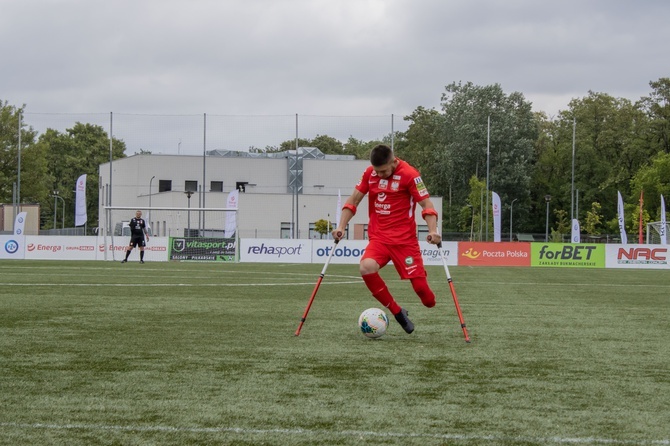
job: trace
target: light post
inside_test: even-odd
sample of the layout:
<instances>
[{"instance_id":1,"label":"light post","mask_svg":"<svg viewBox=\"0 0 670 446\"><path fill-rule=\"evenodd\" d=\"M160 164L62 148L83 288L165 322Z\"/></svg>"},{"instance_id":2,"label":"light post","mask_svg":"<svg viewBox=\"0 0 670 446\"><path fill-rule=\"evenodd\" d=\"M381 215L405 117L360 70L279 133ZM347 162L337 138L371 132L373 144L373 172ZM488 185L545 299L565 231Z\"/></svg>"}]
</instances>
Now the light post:
<instances>
[{"instance_id":1,"label":"light post","mask_svg":"<svg viewBox=\"0 0 670 446\"><path fill-rule=\"evenodd\" d=\"M55 199L54 202L54 229L56 229L57 203L57 199L63 200L62 201L63 205L62 220L62 229L64 229L65 206L65 202L63 197L59 196L59 191L53 191L54 193L53 195Z\"/></svg>"},{"instance_id":2,"label":"light post","mask_svg":"<svg viewBox=\"0 0 670 446\"><path fill-rule=\"evenodd\" d=\"M148 214L149 223L150 227L152 225L151 214L151 208L152 186L152 182L155 177L156 176L152 176L150 180L149 189L149 216Z\"/></svg>"},{"instance_id":3,"label":"light post","mask_svg":"<svg viewBox=\"0 0 670 446\"><path fill-rule=\"evenodd\" d=\"M470 241L473 241L474 231L474 206L470 205L472 204L467 204L466 206L472 209L471 220L471 224Z\"/></svg>"},{"instance_id":4,"label":"light post","mask_svg":"<svg viewBox=\"0 0 670 446\"><path fill-rule=\"evenodd\" d=\"M545 194L546 208L546 222L545 239L545 243L547 243L549 239L549 204L551 200L552 196L547 194L546 196Z\"/></svg>"},{"instance_id":5,"label":"light post","mask_svg":"<svg viewBox=\"0 0 670 446\"><path fill-rule=\"evenodd\" d=\"M191 236L190 221L190 199L194 192L192 191L186 191L184 192L187 196L188 200L187 222L187 232L189 238Z\"/></svg>"},{"instance_id":6,"label":"light post","mask_svg":"<svg viewBox=\"0 0 670 446\"><path fill-rule=\"evenodd\" d=\"M510 230L509 241L511 242L513 239L513 211L513 206L514 202L518 200L516 197L511 203L510 206Z\"/></svg>"}]
</instances>

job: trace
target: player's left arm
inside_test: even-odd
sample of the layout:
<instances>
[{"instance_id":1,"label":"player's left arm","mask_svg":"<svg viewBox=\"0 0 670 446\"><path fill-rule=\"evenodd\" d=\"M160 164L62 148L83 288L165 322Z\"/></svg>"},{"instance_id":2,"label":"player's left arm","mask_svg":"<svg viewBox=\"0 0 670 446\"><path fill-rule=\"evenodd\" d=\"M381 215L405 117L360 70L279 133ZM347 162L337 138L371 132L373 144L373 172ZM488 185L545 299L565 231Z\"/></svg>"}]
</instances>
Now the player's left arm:
<instances>
[{"instance_id":1,"label":"player's left arm","mask_svg":"<svg viewBox=\"0 0 670 446\"><path fill-rule=\"evenodd\" d=\"M430 198L430 195L419 173L417 171L409 187L410 193L423 210L421 214L428 227L429 233L426 238L427 241L432 244L437 244L441 243L441 236L437 228L437 224L438 214Z\"/></svg>"},{"instance_id":2,"label":"player's left arm","mask_svg":"<svg viewBox=\"0 0 670 446\"><path fill-rule=\"evenodd\" d=\"M146 225L146 221L144 221L143 229L147 242L149 239L149 234L148 229Z\"/></svg>"},{"instance_id":3,"label":"player's left arm","mask_svg":"<svg viewBox=\"0 0 670 446\"><path fill-rule=\"evenodd\" d=\"M435 209L433 204L429 197L423 200L418 202L422 209L422 213L421 214L427 225L429 233L426 239L429 243L434 244L439 244L442 240L437 228L438 213Z\"/></svg>"}]
</instances>

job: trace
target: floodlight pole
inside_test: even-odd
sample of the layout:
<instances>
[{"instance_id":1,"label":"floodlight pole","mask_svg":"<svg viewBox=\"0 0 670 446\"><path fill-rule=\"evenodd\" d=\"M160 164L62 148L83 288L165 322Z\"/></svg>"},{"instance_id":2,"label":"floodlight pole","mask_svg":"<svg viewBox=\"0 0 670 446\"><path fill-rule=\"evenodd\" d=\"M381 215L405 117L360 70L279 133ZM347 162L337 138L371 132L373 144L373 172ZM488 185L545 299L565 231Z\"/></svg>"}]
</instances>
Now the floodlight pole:
<instances>
[{"instance_id":1,"label":"floodlight pole","mask_svg":"<svg viewBox=\"0 0 670 446\"><path fill-rule=\"evenodd\" d=\"M549 204L551 200L552 196L547 194L546 196L545 194L546 208L546 224L545 239L545 243L547 243L549 239Z\"/></svg>"},{"instance_id":2,"label":"floodlight pole","mask_svg":"<svg viewBox=\"0 0 670 446\"><path fill-rule=\"evenodd\" d=\"M187 196L188 202L187 221L187 232L189 238L191 236L190 227L190 199L194 192L189 190L184 192Z\"/></svg>"},{"instance_id":3,"label":"floodlight pole","mask_svg":"<svg viewBox=\"0 0 670 446\"><path fill-rule=\"evenodd\" d=\"M149 187L149 213L148 217L149 221L149 225L153 224L152 223L151 216L152 196L152 182L155 177L155 175L151 177Z\"/></svg>"},{"instance_id":4,"label":"floodlight pole","mask_svg":"<svg viewBox=\"0 0 670 446\"><path fill-rule=\"evenodd\" d=\"M59 191L53 191L55 200L54 201L54 229L57 229L56 224L57 226L57 219L56 221L57 211L57 199L61 199L63 204L62 223L62 229L64 229L65 206L65 202L63 197L59 196Z\"/></svg>"},{"instance_id":5,"label":"floodlight pole","mask_svg":"<svg viewBox=\"0 0 670 446\"><path fill-rule=\"evenodd\" d=\"M513 206L514 202L518 200L516 197L515 199L513 199L510 205L510 230L509 241L511 242L513 239L513 211Z\"/></svg>"}]
</instances>

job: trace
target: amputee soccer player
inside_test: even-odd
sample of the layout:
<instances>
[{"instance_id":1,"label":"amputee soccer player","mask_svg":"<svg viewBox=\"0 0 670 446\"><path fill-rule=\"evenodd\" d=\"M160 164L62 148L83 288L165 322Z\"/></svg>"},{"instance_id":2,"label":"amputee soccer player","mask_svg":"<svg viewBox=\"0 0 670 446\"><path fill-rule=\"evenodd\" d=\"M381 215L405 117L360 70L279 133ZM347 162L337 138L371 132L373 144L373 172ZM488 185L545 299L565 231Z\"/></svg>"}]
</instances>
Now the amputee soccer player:
<instances>
[{"instance_id":1,"label":"amputee soccer player","mask_svg":"<svg viewBox=\"0 0 670 446\"><path fill-rule=\"evenodd\" d=\"M138 209L136 212L136 216L130 220L129 225L131 233L130 243L126 250L126 254L122 263L126 263L133 248L139 246L140 256L140 263L144 263L144 250L149 237L146 223L144 219L142 219L142 212ZM146 241L144 240L146 235Z\"/></svg>"},{"instance_id":2,"label":"amputee soccer player","mask_svg":"<svg viewBox=\"0 0 670 446\"><path fill-rule=\"evenodd\" d=\"M379 270L392 261L402 280L408 279L424 306L433 307L436 302L434 293L429 286L418 241L415 214L417 203L422 209L422 216L426 222L429 232L426 240L432 244L440 244L441 236L437 230L437 213L419 172L408 163L395 157L391 148L385 145L377 145L371 152L370 159L371 165L364 172L361 179L343 206L340 221L332 233L335 240L339 240L344 236L346 226L355 214L362 199L368 193L369 213L368 236L369 242L360 262L360 273L366 285L374 297L392 313L398 322L407 333L414 332L414 325L408 317L408 312L397 303L389 291L386 284L379 274Z\"/></svg>"}]
</instances>

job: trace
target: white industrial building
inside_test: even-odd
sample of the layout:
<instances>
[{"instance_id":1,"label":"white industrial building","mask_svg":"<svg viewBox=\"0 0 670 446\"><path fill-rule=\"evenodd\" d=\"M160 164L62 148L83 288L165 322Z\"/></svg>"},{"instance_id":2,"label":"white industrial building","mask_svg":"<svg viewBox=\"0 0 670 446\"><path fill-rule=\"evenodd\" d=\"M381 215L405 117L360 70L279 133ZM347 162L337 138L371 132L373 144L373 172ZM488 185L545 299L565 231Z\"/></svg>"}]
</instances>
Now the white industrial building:
<instances>
[{"instance_id":1,"label":"white industrial building","mask_svg":"<svg viewBox=\"0 0 670 446\"><path fill-rule=\"evenodd\" d=\"M183 212L183 208L226 208L229 191L239 190L237 225L239 238L322 238L314 229L314 222L323 219L335 223L339 196L343 204L369 164L368 160L356 160L351 156L325 155L315 148L300 148L296 151L253 154L245 152L211 151L205 156L139 154L116 160L99 167L100 185L99 213L101 224L105 216L104 206L110 205L136 208L144 211L144 216L157 236L183 236L201 230L205 236L215 223L196 212ZM347 239L367 239L367 196L359 207L359 211L349 224ZM149 208L182 208L178 218L159 211L145 212ZM442 197L432 197L435 206L442 222ZM417 222L420 234L428 230L418 211ZM128 209L123 217L127 221L134 216L134 211ZM119 224L116 210L113 224Z\"/></svg>"}]
</instances>

